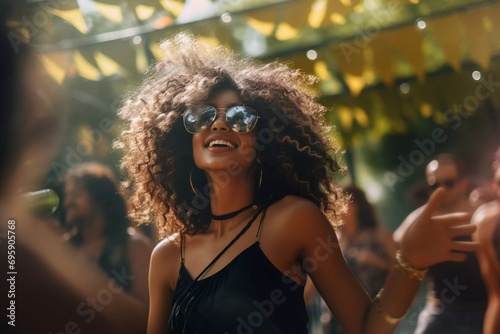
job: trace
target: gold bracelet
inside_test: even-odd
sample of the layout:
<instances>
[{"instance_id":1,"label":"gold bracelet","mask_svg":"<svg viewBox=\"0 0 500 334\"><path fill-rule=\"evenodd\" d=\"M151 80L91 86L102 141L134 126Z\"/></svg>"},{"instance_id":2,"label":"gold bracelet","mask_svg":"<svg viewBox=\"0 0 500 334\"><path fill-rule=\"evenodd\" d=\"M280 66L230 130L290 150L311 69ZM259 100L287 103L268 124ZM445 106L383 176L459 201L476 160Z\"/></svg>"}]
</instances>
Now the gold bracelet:
<instances>
[{"instance_id":1,"label":"gold bracelet","mask_svg":"<svg viewBox=\"0 0 500 334\"><path fill-rule=\"evenodd\" d=\"M400 250L399 249L396 253L396 266L397 266L404 270L409 276L417 279L421 282L423 280L427 272L427 268L423 269L417 269L410 265L403 257Z\"/></svg>"},{"instance_id":2,"label":"gold bracelet","mask_svg":"<svg viewBox=\"0 0 500 334\"><path fill-rule=\"evenodd\" d=\"M373 300L376 306L377 311L382 315L385 321L392 325L393 325L397 324L400 320L404 318L404 315L398 318L390 316L381 305L381 295L384 289L382 288Z\"/></svg>"}]
</instances>

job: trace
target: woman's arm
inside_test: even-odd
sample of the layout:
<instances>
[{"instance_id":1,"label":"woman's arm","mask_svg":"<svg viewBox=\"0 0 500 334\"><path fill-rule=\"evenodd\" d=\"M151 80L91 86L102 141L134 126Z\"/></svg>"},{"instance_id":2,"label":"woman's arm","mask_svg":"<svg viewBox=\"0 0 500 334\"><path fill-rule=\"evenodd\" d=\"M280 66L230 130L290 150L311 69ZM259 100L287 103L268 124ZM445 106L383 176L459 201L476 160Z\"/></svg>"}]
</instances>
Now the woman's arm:
<instances>
[{"instance_id":1,"label":"woman's arm","mask_svg":"<svg viewBox=\"0 0 500 334\"><path fill-rule=\"evenodd\" d=\"M343 259L336 236L330 224L320 210L311 203L304 202L299 206L295 206L292 215L292 238L300 247L303 267L310 275L317 289L346 332L351 333L392 333L397 323L389 319L403 317L412 301L420 283L418 279L409 275L408 271L398 266L393 266L387 278L383 293L378 301L371 301L352 274ZM469 217L465 215L450 215L431 218L434 211L438 208L445 194L438 190L434 194L419 217L409 229L402 241L401 246L403 256L410 265L417 268L425 268L432 264L447 260L456 261L463 261L467 255L453 252L451 250L473 251L476 243L452 241L456 235L471 234L475 227L469 224L461 226Z\"/></svg>"},{"instance_id":2,"label":"woman's arm","mask_svg":"<svg viewBox=\"0 0 500 334\"><path fill-rule=\"evenodd\" d=\"M147 334L168 334L168 321L171 311L171 305L175 287L179 265L180 258L179 247L175 245L169 240L165 239L157 245L153 251L151 258L149 274L149 313Z\"/></svg>"}]
</instances>

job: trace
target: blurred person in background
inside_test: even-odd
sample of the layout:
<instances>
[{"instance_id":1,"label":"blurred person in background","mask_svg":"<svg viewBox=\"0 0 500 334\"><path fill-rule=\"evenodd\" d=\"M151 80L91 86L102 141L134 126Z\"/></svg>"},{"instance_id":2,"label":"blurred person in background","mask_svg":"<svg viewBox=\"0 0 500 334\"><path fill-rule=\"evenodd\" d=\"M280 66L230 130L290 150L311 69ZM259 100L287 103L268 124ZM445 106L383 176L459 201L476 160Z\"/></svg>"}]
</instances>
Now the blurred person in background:
<instances>
[{"instance_id":1,"label":"blurred person in background","mask_svg":"<svg viewBox=\"0 0 500 334\"><path fill-rule=\"evenodd\" d=\"M482 333L484 315L486 308L486 292L476 256L471 252L465 261L460 263L448 261L430 266L428 272L427 299L425 307L420 313L415 334L439 334L446 333L453 334L462 333L466 334ZM464 212L472 215L475 209L470 203L467 192L468 183L463 174L460 163L455 156L448 154L437 155L426 167L426 180L431 192L440 187L445 189L446 197L442 205L436 214L450 214ZM396 230L393 235L396 242L400 243L405 234L426 206L424 205L411 213ZM455 240L468 241L471 237L462 237Z\"/></svg>"},{"instance_id":2,"label":"blurred person in background","mask_svg":"<svg viewBox=\"0 0 500 334\"><path fill-rule=\"evenodd\" d=\"M5 26L5 17L10 11L12 3L17 6L19 2L3 1L0 13L0 62L2 77L0 85L0 266L3 271L1 277L3 287L0 307L2 311L1 333L37 333L144 333L148 309L122 291L116 283L100 273L98 267L80 256L68 246L45 220L33 216L27 209L24 193L37 190L59 146L61 118L57 111L58 99L54 92L59 88L54 86L38 61L37 55L24 42L14 46L9 39L11 32ZM91 281L84 279L90 273L96 273Z\"/></svg>"},{"instance_id":3,"label":"blurred person in background","mask_svg":"<svg viewBox=\"0 0 500 334\"><path fill-rule=\"evenodd\" d=\"M358 187L354 185L350 185L344 188L344 193L351 198L348 204L347 213L343 216L344 226L338 233L340 245L347 263L355 275L369 295L374 298L384 283L387 275L393 263L397 248L391 234L384 226L379 223L375 209L368 201L364 192Z\"/></svg>"},{"instance_id":4,"label":"blurred person in background","mask_svg":"<svg viewBox=\"0 0 500 334\"><path fill-rule=\"evenodd\" d=\"M135 278L131 281L122 286L126 291L139 300L147 307L149 302L148 298L147 277L149 269L149 260L152 248L148 239L132 229L129 223L125 201L118 188L115 176L110 168L104 165L93 162L80 164L70 169L65 176L64 197L64 202L66 223L74 227L70 240L71 244L75 246L84 253L111 277L122 272Z\"/></svg>"},{"instance_id":5,"label":"blurred person in background","mask_svg":"<svg viewBox=\"0 0 500 334\"><path fill-rule=\"evenodd\" d=\"M344 224L337 232L341 249L347 264L357 279L371 298L375 298L379 290L383 287L386 278L394 262L397 247L390 233L378 220L375 207L369 203L363 190L355 185L349 185L343 188L343 192L349 199L347 206L347 212L342 216ZM313 312L311 323L319 321L321 325L310 325L323 328L322 333L345 333L334 318L329 322L325 320L332 317L324 301L315 296L311 303L320 303L320 306L307 305L309 309L321 309L321 313Z\"/></svg>"},{"instance_id":6,"label":"blurred person in background","mask_svg":"<svg viewBox=\"0 0 500 334\"><path fill-rule=\"evenodd\" d=\"M484 334L493 334L500 333L500 147L497 151L493 164L493 178L491 183L496 199L480 206L473 215L472 222L477 225L477 229L473 236L474 239L479 242L479 247L477 254L481 270L488 292L488 306L485 317L484 324Z\"/></svg>"}]
</instances>

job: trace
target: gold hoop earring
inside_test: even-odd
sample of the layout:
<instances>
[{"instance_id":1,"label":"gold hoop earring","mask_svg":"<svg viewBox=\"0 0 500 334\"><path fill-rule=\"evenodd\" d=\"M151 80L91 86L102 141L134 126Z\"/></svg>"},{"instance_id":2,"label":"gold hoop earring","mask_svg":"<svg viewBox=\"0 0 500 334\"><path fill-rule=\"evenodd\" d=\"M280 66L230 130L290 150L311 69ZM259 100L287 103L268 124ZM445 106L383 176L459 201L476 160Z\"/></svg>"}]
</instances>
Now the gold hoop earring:
<instances>
[{"instance_id":1,"label":"gold hoop earring","mask_svg":"<svg viewBox=\"0 0 500 334\"><path fill-rule=\"evenodd\" d=\"M194 184L192 178L192 172L194 168L195 167L192 167L189 174L189 181L191 188L191 189L195 195L199 197L204 197L201 195L202 194L198 192L194 186Z\"/></svg>"},{"instance_id":2,"label":"gold hoop earring","mask_svg":"<svg viewBox=\"0 0 500 334\"><path fill-rule=\"evenodd\" d=\"M257 194L260 191L262 183L263 175L262 165L261 167L260 165L260 173L258 187Z\"/></svg>"}]
</instances>

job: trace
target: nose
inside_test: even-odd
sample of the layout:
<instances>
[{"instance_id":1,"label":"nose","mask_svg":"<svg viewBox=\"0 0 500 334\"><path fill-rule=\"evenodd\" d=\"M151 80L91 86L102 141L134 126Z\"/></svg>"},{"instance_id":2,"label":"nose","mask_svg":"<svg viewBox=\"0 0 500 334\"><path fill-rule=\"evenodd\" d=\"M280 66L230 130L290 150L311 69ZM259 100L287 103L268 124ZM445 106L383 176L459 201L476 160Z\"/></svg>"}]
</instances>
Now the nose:
<instances>
[{"instance_id":1,"label":"nose","mask_svg":"<svg viewBox=\"0 0 500 334\"><path fill-rule=\"evenodd\" d=\"M230 129L226 122L226 116L225 112L218 112L214 121L211 126L211 131L229 131Z\"/></svg>"}]
</instances>

